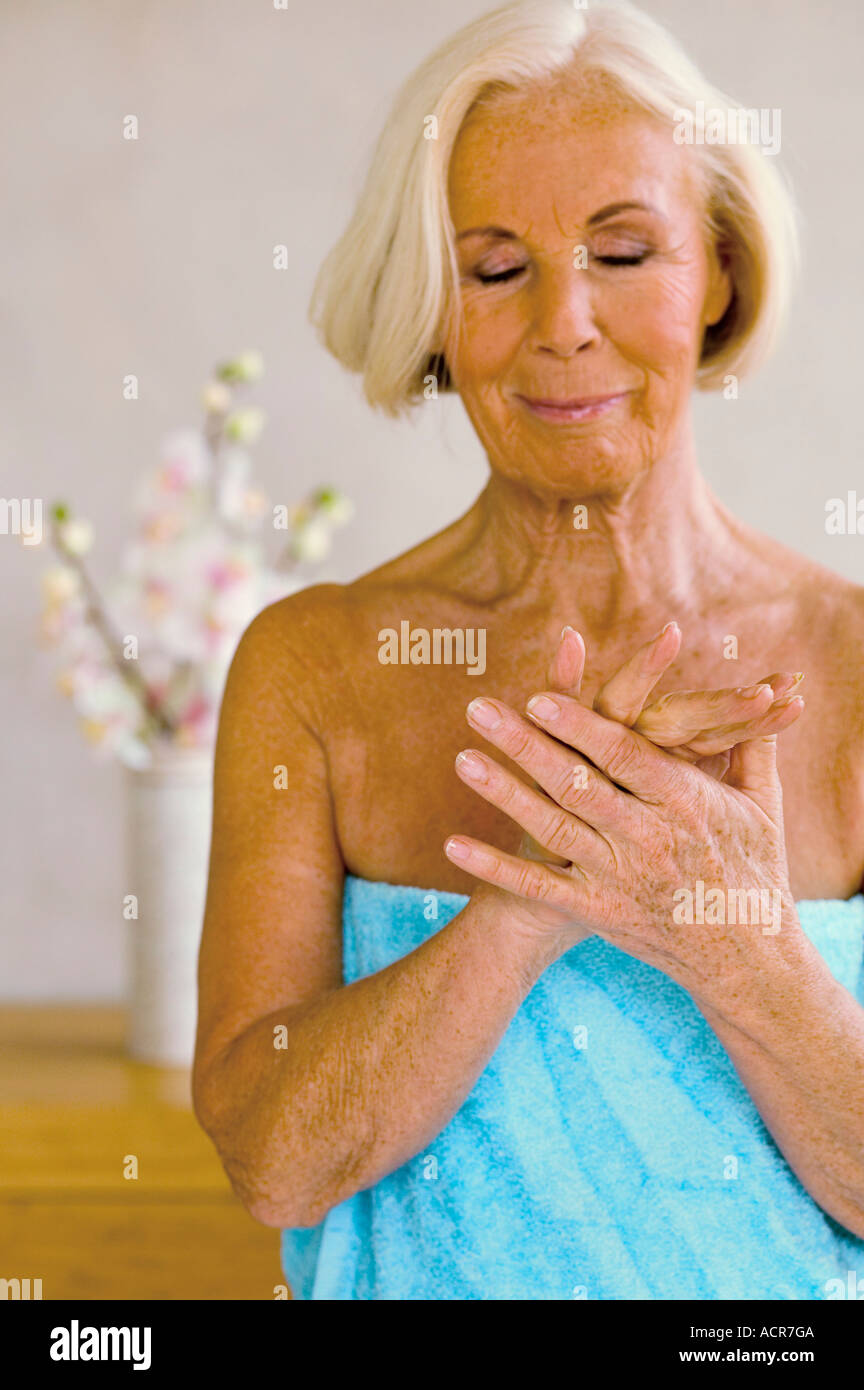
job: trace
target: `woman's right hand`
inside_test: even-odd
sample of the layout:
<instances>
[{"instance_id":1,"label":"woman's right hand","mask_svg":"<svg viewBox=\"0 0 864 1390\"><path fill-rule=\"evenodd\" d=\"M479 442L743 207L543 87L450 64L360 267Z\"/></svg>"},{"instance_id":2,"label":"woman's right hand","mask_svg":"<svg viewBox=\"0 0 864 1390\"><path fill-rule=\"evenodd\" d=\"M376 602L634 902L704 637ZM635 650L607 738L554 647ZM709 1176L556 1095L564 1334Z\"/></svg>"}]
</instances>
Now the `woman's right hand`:
<instances>
[{"instance_id":1,"label":"woman's right hand","mask_svg":"<svg viewBox=\"0 0 864 1390\"><path fill-rule=\"evenodd\" d=\"M650 693L681 650L681 629L673 621L642 646L597 690L592 708L605 717L631 727L658 746L698 766L705 773L722 782L729 767L729 752L734 746L754 737L780 733L798 718L804 706L796 693L804 674L777 672L750 687L672 692L651 702ZM547 688L575 697L580 696L586 656L584 640L572 627L565 627L547 674ZM519 855L563 867L567 861L536 844L527 834L523 834Z\"/></svg>"}]
</instances>

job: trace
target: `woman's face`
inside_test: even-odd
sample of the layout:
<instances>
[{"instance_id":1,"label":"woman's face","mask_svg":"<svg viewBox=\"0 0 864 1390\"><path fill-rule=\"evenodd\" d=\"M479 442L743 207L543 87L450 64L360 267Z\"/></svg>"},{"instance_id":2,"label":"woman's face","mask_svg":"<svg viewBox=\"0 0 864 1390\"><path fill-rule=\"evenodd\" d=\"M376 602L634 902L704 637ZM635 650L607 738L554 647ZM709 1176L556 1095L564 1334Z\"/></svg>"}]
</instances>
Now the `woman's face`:
<instances>
[{"instance_id":1,"label":"woman's face","mask_svg":"<svg viewBox=\"0 0 864 1390\"><path fill-rule=\"evenodd\" d=\"M541 95L507 94L469 116L457 140L451 164L449 194L461 274L462 331L458 341L450 333L443 346L452 376L493 467L543 493L560 496L619 493L675 445L688 418L689 398L706 325L720 320L730 300L730 281L713 247L706 246L690 151L674 143L670 130L610 99L575 102L572 93L551 87Z\"/></svg>"}]
</instances>

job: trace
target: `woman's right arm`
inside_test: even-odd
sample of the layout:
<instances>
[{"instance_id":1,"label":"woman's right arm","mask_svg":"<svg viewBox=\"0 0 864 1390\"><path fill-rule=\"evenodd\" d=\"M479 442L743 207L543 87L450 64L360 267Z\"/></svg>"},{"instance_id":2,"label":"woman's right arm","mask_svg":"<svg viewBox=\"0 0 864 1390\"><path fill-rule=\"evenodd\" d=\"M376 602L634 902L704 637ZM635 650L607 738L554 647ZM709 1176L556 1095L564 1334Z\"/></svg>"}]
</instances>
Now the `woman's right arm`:
<instances>
[{"instance_id":1,"label":"woman's right arm","mask_svg":"<svg viewBox=\"0 0 864 1390\"><path fill-rule=\"evenodd\" d=\"M305 595L269 607L247 628L232 664L222 704L216 754L210 876L199 964L199 1024L192 1086L197 1117L217 1148L232 1186L249 1213L268 1227L314 1226L333 1206L375 1183L425 1148L451 1119L473 1087L513 1016L543 970L568 946L555 932L538 936L498 890L479 889L465 909L416 949L378 973L344 986L341 973L341 907L344 873L333 820L326 753L315 731L314 675L295 653L320 647L321 626ZM279 787L279 767L288 769Z\"/></svg>"}]
</instances>

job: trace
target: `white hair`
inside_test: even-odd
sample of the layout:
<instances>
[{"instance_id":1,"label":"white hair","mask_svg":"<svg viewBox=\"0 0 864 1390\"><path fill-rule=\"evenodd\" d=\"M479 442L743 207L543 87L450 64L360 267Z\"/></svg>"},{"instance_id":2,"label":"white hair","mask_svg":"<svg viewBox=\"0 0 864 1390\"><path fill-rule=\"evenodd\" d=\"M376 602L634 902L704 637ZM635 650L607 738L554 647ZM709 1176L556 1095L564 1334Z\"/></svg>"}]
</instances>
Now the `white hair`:
<instances>
[{"instance_id":1,"label":"white hair","mask_svg":"<svg viewBox=\"0 0 864 1390\"><path fill-rule=\"evenodd\" d=\"M321 265L309 313L324 345L346 368L362 374L365 399L392 416L403 413L422 398L426 376L432 372L445 390L450 383L440 351L446 323L458 315L459 279L447 187L451 154L466 116L481 100L548 81L572 67L575 75L605 79L626 102L672 127L686 110L730 109L737 104L709 83L663 26L625 1L579 8L570 0L520 0L489 13L460 30L425 61L401 87L379 139L350 224ZM734 288L730 304L719 323L706 329L695 384L704 389L719 388L729 372L740 378L764 360L774 345L787 309L798 258L796 211L790 188L773 158L748 141L691 146L704 197L706 230L722 245Z\"/></svg>"}]
</instances>

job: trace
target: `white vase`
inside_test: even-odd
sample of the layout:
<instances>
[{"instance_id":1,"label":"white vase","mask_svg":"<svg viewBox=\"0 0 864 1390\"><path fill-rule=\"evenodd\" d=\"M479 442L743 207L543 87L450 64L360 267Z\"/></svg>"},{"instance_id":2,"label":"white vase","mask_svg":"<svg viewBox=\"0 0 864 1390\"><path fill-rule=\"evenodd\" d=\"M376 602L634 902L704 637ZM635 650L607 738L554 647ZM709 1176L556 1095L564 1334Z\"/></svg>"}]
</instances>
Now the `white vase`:
<instances>
[{"instance_id":1,"label":"white vase","mask_svg":"<svg viewBox=\"0 0 864 1390\"><path fill-rule=\"evenodd\" d=\"M155 749L153 763L145 769L127 770L128 842L128 890L137 900L127 907L131 985L127 1049L132 1058L155 1065L188 1067L193 1059L197 1018L197 959L205 904L211 823L213 754L211 749L191 749L160 745Z\"/></svg>"}]
</instances>

